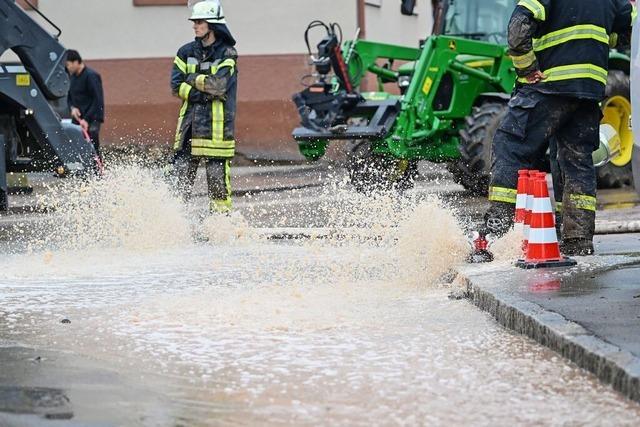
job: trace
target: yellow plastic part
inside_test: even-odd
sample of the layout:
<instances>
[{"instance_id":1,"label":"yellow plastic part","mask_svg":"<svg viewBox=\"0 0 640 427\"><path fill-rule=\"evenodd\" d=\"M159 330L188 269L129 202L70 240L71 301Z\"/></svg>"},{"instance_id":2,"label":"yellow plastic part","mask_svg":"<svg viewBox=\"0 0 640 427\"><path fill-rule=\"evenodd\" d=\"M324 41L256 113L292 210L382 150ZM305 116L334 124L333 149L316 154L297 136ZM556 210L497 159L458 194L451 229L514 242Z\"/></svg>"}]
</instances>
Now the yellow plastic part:
<instances>
[{"instance_id":1,"label":"yellow plastic part","mask_svg":"<svg viewBox=\"0 0 640 427\"><path fill-rule=\"evenodd\" d=\"M620 153L610 161L616 166L620 167L626 165L631 161L633 146L633 134L630 127L631 107L630 101L625 96L614 96L604 101L602 105L602 111L604 116L601 123L611 125L616 131L620 138Z\"/></svg>"}]
</instances>

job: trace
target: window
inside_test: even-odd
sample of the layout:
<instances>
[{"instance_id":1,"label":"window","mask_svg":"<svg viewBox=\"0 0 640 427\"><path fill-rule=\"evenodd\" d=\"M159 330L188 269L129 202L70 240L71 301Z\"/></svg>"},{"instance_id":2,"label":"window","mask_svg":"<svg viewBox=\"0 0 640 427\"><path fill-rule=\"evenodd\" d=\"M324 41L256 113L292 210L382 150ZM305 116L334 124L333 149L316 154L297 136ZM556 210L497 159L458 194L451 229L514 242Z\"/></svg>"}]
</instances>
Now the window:
<instances>
[{"instance_id":1,"label":"window","mask_svg":"<svg viewBox=\"0 0 640 427\"><path fill-rule=\"evenodd\" d=\"M30 10L32 8L23 0L17 0L17 4L26 10ZM37 8L38 6L38 0L29 0L30 3Z\"/></svg>"},{"instance_id":2,"label":"window","mask_svg":"<svg viewBox=\"0 0 640 427\"><path fill-rule=\"evenodd\" d=\"M169 6L176 5L187 6L187 0L133 0L134 6Z\"/></svg>"}]
</instances>

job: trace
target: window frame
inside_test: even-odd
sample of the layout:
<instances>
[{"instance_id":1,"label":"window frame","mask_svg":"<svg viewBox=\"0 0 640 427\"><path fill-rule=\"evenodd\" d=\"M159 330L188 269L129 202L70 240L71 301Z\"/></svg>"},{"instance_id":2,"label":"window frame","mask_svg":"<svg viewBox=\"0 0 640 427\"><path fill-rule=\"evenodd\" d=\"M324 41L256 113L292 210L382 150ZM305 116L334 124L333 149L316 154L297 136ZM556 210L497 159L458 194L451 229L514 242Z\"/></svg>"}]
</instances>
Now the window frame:
<instances>
[{"instance_id":1,"label":"window frame","mask_svg":"<svg viewBox=\"0 0 640 427\"><path fill-rule=\"evenodd\" d=\"M135 7L154 6L187 6L189 0L133 0L133 4Z\"/></svg>"}]
</instances>

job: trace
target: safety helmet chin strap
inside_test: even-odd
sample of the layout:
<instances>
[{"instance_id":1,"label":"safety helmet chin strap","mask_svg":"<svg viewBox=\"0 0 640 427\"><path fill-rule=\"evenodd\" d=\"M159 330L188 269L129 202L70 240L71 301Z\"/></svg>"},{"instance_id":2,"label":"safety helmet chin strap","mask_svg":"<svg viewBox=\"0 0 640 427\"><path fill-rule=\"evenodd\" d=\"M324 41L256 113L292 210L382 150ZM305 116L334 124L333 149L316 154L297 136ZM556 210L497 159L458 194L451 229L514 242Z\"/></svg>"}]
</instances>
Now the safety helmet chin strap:
<instances>
[{"instance_id":1,"label":"safety helmet chin strap","mask_svg":"<svg viewBox=\"0 0 640 427\"><path fill-rule=\"evenodd\" d=\"M203 42L211 35L214 36L211 38L213 38L212 42L215 41L215 38L213 30L212 31L211 27L208 27L208 31L207 32L204 36L199 37L195 37L202 43Z\"/></svg>"}]
</instances>

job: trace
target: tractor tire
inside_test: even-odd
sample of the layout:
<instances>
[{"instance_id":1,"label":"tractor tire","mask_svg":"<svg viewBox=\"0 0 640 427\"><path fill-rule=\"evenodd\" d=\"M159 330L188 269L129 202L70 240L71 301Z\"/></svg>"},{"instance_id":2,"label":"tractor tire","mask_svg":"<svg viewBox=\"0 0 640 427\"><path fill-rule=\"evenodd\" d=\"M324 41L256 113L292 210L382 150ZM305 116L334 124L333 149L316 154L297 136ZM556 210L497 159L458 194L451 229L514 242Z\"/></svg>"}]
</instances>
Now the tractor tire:
<instances>
[{"instance_id":1,"label":"tractor tire","mask_svg":"<svg viewBox=\"0 0 640 427\"><path fill-rule=\"evenodd\" d=\"M399 160L391 157L378 154L373 152L370 141L361 141L354 144L350 149L347 155L346 166L350 182L358 192L366 194L395 190L401 192L411 189L418 174L416 161Z\"/></svg>"},{"instance_id":2,"label":"tractor tire","mask_svg":"<svg viewBox=\"0 0 640 427\"><path fill-rule=\"evenodd\" d=\"M597 188L604 189L630 187L634 187L632 167L632 161L623 166L617 166L610 162L605 165L597 169ZM615 96L621 96L630 99L630 77L625 72L618 70L610 70L608 76L605 96L608 98Z\"/></svg>"},{"instance_id":3,"label":"tractor tire","mask_svg":"<svg viewBox=\"0 0 640 427\"><path fill-rule=\"evenodd\" d=\"M493 138L502 120L508 111L507 102L496 102L492 101L473 108L472 112L465 120L465 126L460 132L459 150L462 157L457 161L449 164L449 171L453 174L455 182L462 185L466 190L475 195L484 196L488 194L489 178L491 167Z\"/></svg>"}]
</instances>

